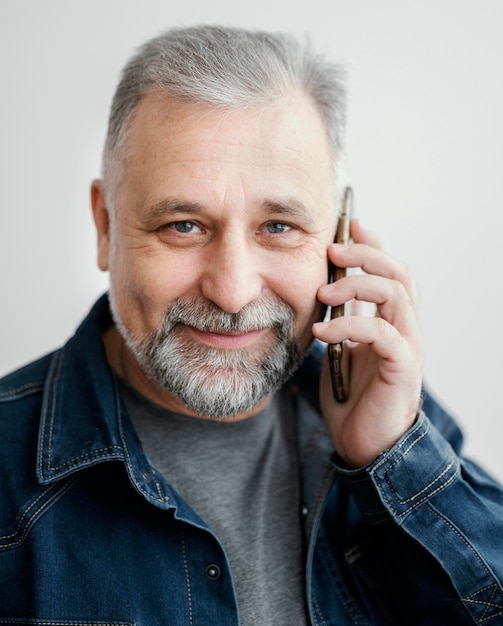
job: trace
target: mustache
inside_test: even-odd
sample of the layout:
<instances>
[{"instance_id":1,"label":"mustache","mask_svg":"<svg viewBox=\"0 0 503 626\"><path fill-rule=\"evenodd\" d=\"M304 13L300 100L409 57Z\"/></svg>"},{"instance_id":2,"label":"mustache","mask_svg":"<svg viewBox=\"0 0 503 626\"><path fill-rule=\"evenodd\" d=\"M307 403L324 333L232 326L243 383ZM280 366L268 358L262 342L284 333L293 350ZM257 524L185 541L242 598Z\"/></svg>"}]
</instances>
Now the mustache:
<instances>
[{"instance_id":1,"label":"mustache","mask_svg":"<svg viewBox=\"0 0 503 626\"><path fill-rule=\"evenodd\" d=\"M163 323L163 332L171 332L177 325L181 324L193 327L203 332L246 332L268 328L282 329L291 328L294 320L294 312L288 304L278 298L264 297L248 304L236 313L229 313L223 310L211 301L204 298L194 298L189 300L181 299L176 300L167 310Z\"/></svg>"}]
</instances>

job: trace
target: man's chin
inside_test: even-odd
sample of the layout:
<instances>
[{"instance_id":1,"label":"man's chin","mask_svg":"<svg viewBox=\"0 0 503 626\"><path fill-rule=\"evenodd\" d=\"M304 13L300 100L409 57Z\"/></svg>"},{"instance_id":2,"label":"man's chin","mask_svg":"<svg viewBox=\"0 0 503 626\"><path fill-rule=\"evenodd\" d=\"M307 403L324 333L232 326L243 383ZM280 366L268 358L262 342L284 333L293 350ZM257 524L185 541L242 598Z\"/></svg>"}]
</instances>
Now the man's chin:
<instances>
[{"instance_id":1,"label":"man's chin","mask_svg":"<svg viewBox=\"0 0 503 626\"><path fill-rule=\"evenodd\" d=\"M288 375L284 368L274 368L267 364L257 363L252 367L246 357L241 362L230 367L204 362L189 368L186 363L178 369L171 366L162 372L157 371L152 378L168 395L174 398L192 413L208 419L235 419L241 415L254 415L267 403L267 398L283 384Z\"/></svg>"}]
</instances>

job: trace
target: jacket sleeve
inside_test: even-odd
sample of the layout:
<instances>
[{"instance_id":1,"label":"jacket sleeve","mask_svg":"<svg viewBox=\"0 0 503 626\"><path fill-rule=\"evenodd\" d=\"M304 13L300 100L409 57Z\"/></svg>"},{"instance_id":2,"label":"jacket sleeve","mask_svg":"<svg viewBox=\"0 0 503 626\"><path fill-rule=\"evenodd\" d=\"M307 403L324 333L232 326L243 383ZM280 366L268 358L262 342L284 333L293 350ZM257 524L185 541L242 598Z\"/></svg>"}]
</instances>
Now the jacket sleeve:
<instances>
[{"instance_id":1,"label":"jacket sleeve","mask_svg":"<svg viewBox=\"0 0 503 626\"><path fill-rule=\"evenodd\" d=\"M479 467L461 456L462 435L456 424L426 393L423 408L415 424L390 450L383 453L371 464L358 470L347 470L334 455L333 461L340 478L356 502L361 516L368 524L389 526L385 534L391 543L401 544L401 530L419 544L440 564L475 623L484 624L503 624L503 488Z\"/></svg>"}]
</instances>

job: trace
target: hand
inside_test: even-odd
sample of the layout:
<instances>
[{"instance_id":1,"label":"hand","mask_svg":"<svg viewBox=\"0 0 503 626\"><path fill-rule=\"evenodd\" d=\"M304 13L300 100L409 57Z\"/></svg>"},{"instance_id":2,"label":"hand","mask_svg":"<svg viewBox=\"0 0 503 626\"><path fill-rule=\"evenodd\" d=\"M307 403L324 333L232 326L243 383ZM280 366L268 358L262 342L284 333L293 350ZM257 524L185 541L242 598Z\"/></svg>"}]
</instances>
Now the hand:
<instances>
[{"instance_id":1,"label":"hand","mask_svg":"<svg viewBox=\"0 0 503 626\"><path fill-rule=\"evenodd\" d=\"M349 315L326 322L313 324L313 334L323 342L334 343L350 340L345 348L350 350L350 384L348 401L338 404L333 397L327 357L323 367L320 388L321 407L339 456L351 467L360 467L371 462L383 451L390 448L412 425L419 409L423 366L421 334L417 314L415 286L406 268L382 250L377 239L362 227L357 220L352 220L351 235L355 245L347 246L332 244L328 250L329 259L336 265L343 268L360 267L366 274L349 275L335 283L320 287L318 299L325 304L334 306L354 300L376 303L376 317Z\"/></svg>"}]
</instances>

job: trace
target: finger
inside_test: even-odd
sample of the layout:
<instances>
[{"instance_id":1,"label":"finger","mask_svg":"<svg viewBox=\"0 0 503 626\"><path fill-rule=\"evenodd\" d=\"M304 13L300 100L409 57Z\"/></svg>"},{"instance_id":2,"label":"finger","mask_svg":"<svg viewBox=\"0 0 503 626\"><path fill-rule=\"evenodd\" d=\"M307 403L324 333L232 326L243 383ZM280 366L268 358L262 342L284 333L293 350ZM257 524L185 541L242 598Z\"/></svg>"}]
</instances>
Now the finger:
<instances>
[{"instance_id":1,"label":"finger","mask_svg":"<svg viewBox=\"0 0 503 626\"><path fill-rule=\"evenodd\" d=\"M381 249L382 245L381 240L373 233L369 230L364 228L359 220L355 218L351 222L351 227L350 232L352 240L356 243L362 243Z\"/></svg>"},{"instance_id":2,"label":"finger","mask_svg":"<svg viewBox=\"0 0 503 626\"><path fill-rule=\"evenodd\" d=\"M379 276L393 280L402 283L410 297L415 302L417 299L417 291L415 283L406 265L389 254L380 249L370 245L361 243L348 246L337 244L331 244L328 248L328 256L332 263L338 267L345 268L360 268L367 274Z\"/></svg>"},{"instance_id":3,"label":"finger","mask_svg":"<svg viewBox=\"0 0 503 626\"><path fill-rule=\"evenodd\" d=\"M375 304L369 301L352 299L352 300L344 302L346 306L345 310L347 315L359 316L374 317L377 313Z\"/></svg>"},{"instance_id":4,"label":"finger","mask_svg":"<svg viewBox=\"0 0 503 626\"><path fill-rule=\"evenodd\" d=\"M368 345L380 359L386 363L389 371L395 373L399 371L407 372L412 358L412 350L409 344L396 328L381 318L356 317L346 316L327 322L320 322L313 324L312 330L315 337L326 343L339 343L347 340L357 343Z\"/></svg>"},{"instance_id":5,"label":"finger","mask_svg":"<svg viewBox=\"0 0 503 626\"><path fill-rule=\"evenodd\" d=\"M399 281L365 274L348 276L339 280L335 283L322 286L318 292L318 297L321 302L330 306L337 306L353 300L375 303L378 315L397 328L400 333L411 339L417 340L419 336L418 316L415 302L411 299L403 284Z\"/></svg>"}]
</instances>

